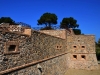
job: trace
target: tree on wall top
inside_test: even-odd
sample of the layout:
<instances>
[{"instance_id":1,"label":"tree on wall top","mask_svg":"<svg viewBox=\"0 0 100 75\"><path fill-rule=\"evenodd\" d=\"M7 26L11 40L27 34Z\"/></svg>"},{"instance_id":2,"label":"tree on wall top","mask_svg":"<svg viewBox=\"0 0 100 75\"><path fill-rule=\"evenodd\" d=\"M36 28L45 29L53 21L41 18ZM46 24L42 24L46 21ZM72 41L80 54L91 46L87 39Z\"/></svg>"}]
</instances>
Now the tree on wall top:
<instances>
[{"instance_id":1,"label":"tree on wall top","mask_svg":"<svg viewBox=\"0 0 100 75\"><path fill-rule=\"evenodd\" d=\"M45 13L40 17L40 19L36 21L38 21L38 25L43 25L43 23L46 27L43 29L47 28L48 30L49 28L52 29L52 26L50 25L54 25L57 24L57 19L58 19L56 15L52 13Z\"/></svg>"},{"instance_id":2,"label":"tree on wall top","mask_svg":"<svg viewBox=\"0 0 100 75\"><path fill-rule=\"evenodd\" d=\"M98 41L98 45L100 48L100 37Z\"/></svg>"},{"instance_id":3,"label":"tree on wall top","mask_svg":"<svg viewBox=\"0 0 100 75\"><path fill-rule=\"evenodd\" d=\"M77 27L78 29L79 25L77 24L77 20L76 20L72 17L68 17L70 18L63 18L61 23L60 24L60 28L65 28L63 29L70 28L76 28Z\"/></svg>"},{"instance_id":4,"label":"tree on wall top","mask_svg":"<svg viewBox=\"0 0 100 75\"><path fill-rule=\"evenodd\" d=\"M21 25L22 26L31 28L31 26L25 23L21 22L15 22L12 18L8 17L1 17L0 20L0 24L3 23L9 23L11 25Z\"/></svg>"},{"instance_id":5,"label":"tree on wall top","mask_svg":"<svg viewBox=\"0 0 100 75\"><path fill-rule=\"evenodd\" d=\"M72 17L66 18L68 17L64 18L63 18L61 23L60 24L60 28L66 29L73 28L73 30L76 35L80 35L81 34L81 30L79 29L74 29L79 27L78 23L77 25L77 20L76 20Z\"/></svg>"},{"instance_id":6,"label":"tree on wall top","mask_svg":"<svg viewBox=\"0 0 100 75\"><path fill-rule=\"evenodd\" d=\"M0 19L0 23L7 23L12 24L16 24L14 20L9 17L1 17Z\"/></svg>"},{"instance_id":7,"label":"tree on wall top","mask_svg":"<svg viewBox=\"0 0 100 75\"><path fill-rule=\"evenodd\" d=\"M96 43L95 42L96 46L96 55L98 60L100 60L100 37Z\"/></svg>"}]
</instances>

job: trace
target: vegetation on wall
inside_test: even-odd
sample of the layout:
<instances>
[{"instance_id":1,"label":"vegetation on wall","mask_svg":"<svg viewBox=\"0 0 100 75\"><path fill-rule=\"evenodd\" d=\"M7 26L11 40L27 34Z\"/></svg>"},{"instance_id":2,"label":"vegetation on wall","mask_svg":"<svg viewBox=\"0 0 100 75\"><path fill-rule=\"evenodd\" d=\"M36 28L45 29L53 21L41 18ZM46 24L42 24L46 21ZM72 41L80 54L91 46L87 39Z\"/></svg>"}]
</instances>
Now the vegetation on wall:
<instances>
[{"instance_id":1,"label":"vegetation on wall","mask_svg":"<svg viewBox=\"0 0 100 75\"><path fill-rule=\"evenodd\" d=\"M47 13L49 12L45 13L40 17L41 18L37 20L39 26L40 25L45 25L45 27L43 27L39 30L54 30L55 28L54 29L52 25L56 25L57 23L57 19L58 21L57 15L53 13ZM72 17L68 17L70 18L63 18L61 22L59 27L64 29L73 28L73 30L76 35L80 35L81 34L81 30L79 29L75 29L79 27L78 23L77 25L77 20L76 20ZM11 26L11 24L16 25L20 25L18 24L23 25L28 27L32 27L31 26L22 22L18 22L16 23L12 18L8 17L1 17L0 19L0 23L9 23Z\"/></svg>"},{"instance_id":2,"label":"vegetation on wall","mask_svg":"<svg viewBox=\"0 0 100 75\"><path fill-rule=\"evenodd\" d=\"M53 29L52 26L52 25L56 25L57 23L57 19L58 19L56 15L57 14L51 13L44 13L40 18L38 21L37 19L38 25L45 25L45 28L43 28L48 30Z\"/></svg>"},{"instance_id":3,"label":"vegetation on wall","mask_svg":"<svg viewBox=\"0 0 100 75\"><path fill-rule=\"evenodd\" d=\"M3 23L9 23L9 25L20 25L31 28L31 26L25 23L21 22L15 22L12 18L8 17L1 17L0 20L0 24Z\"/></svg>"},{"instance_id":4,"label":"vegetation on wall","mask_svg":"<svg viewBox=\"0 0 100 75\"><path fill-rule=\"evenodd\" d=\"M76 28L77 27L78 29L79 25L77 24L77 20L76 20L72 17L68 17L70 18L63 18L61 23L60 24L60 28L65 28L63 29L70 28Z\"/></svg>"},{"instance_id":5,"label":"vegetation on wall","mask_svg":"<svg viewBox=\"0 0 100 75\"><path fill-rule=\"evenodd\" d=\"M96 43L96 52L97 60L100 60L100 37L99 39Z\"/></svg>"},{"instance_id":6,"label":"vegetation on wall","mask_svg":"<svg viewBox=\"0 0 100 75\"><path fill-rule=\"evenodd\" d=\"M7 23L12 24L16 24L14 20L12 18L8 17L1 17L0 19L0 23Z\"/></svg>"},{"instance_id":7,"label":"vegetation on wall","mask_svg":"<svg viewBox=\"0 0 100 75\"><path fill-rule=\"evenodd\" d=\"M39 26L40 25L44 25L46 26L40 29L41 30L53 30L54 28L53 29L52 25L56 25L57 23L57 19L58 19L56 15L57 14L49 13L45 13L40 17L41 18L37 20ZM62 29L65 29L72 28L74 32L76 35L80 35L81 34L81 30L79 29L74 29L79 27L78 23L77 25L77 20L72 17L66 18L68 17L64 18L63 18L61 22L59 27Z\"/></svg>"},{"instance_id":8,"label":"vegetation on wall","mask_svg":"<svg viewBox=\"0 0 100 75\"><path fill-rule=\"evenodd\" d=\"M63 18L61 23L60 24L60 28L66 29L71 28L72 28L74 33L76 34L74 35L80 35L81 34L81 30L79 29L74 29L79 27L78 23L77 25L77 20L72 17L66 18L68 17L64 18Z\"/></svg>"}]
</instances>

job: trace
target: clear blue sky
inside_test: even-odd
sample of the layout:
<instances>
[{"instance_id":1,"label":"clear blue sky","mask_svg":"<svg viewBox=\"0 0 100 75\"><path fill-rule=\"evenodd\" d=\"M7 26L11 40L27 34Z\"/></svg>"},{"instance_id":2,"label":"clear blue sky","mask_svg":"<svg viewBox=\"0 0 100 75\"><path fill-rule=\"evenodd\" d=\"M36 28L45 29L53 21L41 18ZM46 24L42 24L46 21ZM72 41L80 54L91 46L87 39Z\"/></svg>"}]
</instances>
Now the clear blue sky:
<instances>
[{"instance_id":1,"label":"clear blue sky","mask_svg":"<svg viewBox=\"0 0 100 75\"><path fill-rule=\"evenodd\" d=\"M58 16L58 24L56 25L59 25L63 18L66 17L73 17L78 21L79 27L82 31L82 33L87 34L94 34L96 37L96 41L99 37L100 39L100 32L99 28L100 22L100 0L0 0L0 17L10 17L17 22L22 21L20 22L24 22L31 25L33 27L37 27L37 21L43 13L47 12L54 13Z\"/></svg>"}]
</instances>

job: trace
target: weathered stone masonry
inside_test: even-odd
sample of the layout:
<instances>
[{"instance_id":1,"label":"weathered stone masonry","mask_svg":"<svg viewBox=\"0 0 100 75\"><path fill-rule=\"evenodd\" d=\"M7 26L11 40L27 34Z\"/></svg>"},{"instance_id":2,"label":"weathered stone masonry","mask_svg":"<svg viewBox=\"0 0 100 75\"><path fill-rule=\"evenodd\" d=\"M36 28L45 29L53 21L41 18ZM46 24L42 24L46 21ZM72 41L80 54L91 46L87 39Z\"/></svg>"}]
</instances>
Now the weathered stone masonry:
<instances>
[{"instance_id":1,"label":"weathered stone masonry","mask_svg":"<svg viewBox=\"0 0 100 75\"><path fill-rule=\"evenodd\" d=\"M42 75L64 75L65 71L69 69L69 68L80 69L89 69L87 70L97 69L98 67L97 60L95 54L95 45L94 36L92 35L74 35L72 30L70 34L69 31L65 30L50 31L35 31L31 29L27 28L27 29L24 28L22 32L20 30L20 32L16 30L16 31L12 29L12 31L9 31L10 29L7 31L3 31L1 27L0 34L0 74L13 75ZM41 71L38 66L38 64L41 68ZM59 31L61 32L59 33L58 33ZM57 34L56 33L57 31Z\"/></svg>"}]
</instances>

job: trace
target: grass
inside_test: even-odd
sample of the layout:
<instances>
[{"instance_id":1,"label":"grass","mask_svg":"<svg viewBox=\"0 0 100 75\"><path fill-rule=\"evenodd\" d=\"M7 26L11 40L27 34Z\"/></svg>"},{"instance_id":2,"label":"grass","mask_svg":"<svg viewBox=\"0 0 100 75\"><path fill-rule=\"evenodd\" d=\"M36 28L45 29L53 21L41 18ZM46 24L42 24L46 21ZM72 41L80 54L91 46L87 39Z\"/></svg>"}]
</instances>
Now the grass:
<instances>
[{"instance_id":1,"label":"grass","mask_svg":"<svg viewBox=\"0 0 100 75\"><path fill-rule=\"evenodd\" d=\"M100 63L99 65L99 69L97 70L82 70L70 69L64 74L67 75L100 75Z\"/></svg>"}]
</instances>

